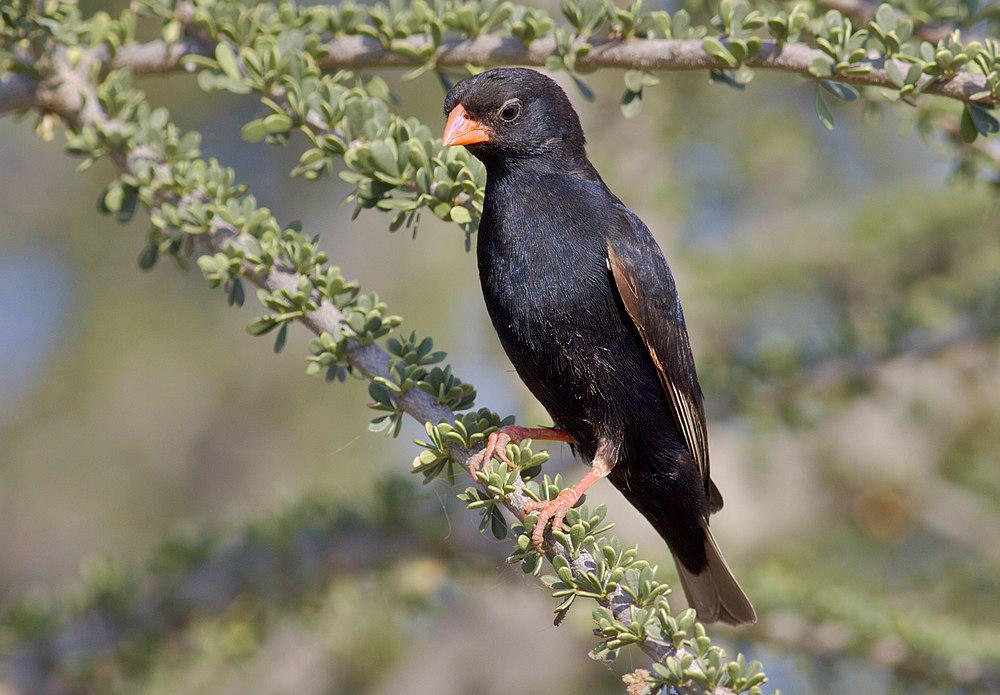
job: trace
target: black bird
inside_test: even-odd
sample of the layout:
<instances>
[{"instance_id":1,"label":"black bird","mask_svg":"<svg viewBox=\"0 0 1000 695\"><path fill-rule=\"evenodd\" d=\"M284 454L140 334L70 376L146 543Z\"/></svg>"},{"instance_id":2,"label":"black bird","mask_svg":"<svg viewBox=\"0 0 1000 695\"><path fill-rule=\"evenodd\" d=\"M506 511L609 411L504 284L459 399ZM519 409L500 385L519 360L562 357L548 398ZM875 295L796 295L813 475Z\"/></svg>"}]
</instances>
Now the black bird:
<instances>
[{"instance_id":1,"label":"black bird","mask_svg":"<svg viewBox=\"0 0 1000 695\"><path fill-rule=\"evenodd\" d=\"M488 178L477 243L478 265L487 308L504 349L524 382L553 418L555 429L508 427L494 434L472 464L473 469L494 455L504 458L506 443L528 437L571 442L574 450L593 462L589 474L552 502L529 504L526 513L540 512L532 538L539 551L548 520L558 529L566 513L595 481L607 477L665 539L674 557L685 594L701 620L738 624L755 622L755 611L730 571L709 529L709 515L722 507L722 497L710 478L706 424L702 397L674 279L662 253L645 224L611 192L587 157L581 122L563 90L548 77L527 68L491 69L457 83L446 96L444 145L465 145L485 166Z\"/></svg>"}]
</instances>

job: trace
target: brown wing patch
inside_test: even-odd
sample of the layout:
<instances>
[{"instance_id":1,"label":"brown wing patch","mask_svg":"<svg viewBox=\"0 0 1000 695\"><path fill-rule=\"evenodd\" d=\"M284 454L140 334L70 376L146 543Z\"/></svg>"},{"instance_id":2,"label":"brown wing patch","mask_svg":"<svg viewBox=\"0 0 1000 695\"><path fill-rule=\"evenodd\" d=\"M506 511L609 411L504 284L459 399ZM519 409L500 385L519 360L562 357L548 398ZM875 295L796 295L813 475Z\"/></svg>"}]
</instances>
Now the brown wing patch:
<instances>
[{"instance_id":1,"label":"brown wing patch","mask_svg":"<svg viewBox=\"0 0 1000 695\"><path fill-rule=\"evenodd\" d=\"M706 426L701 405L670 376L667 355L668 346L662 344L664 336L656 335L649 313L651 308L643 300L636 282L622 260L608 244L608 263L624 306L642 338L660 379L661 384L672 406L674 416L689 451L692 455L707 485L709 481L709 473ZM717 506L721 507L721 497Z\"/></svg>"}]
</instances>

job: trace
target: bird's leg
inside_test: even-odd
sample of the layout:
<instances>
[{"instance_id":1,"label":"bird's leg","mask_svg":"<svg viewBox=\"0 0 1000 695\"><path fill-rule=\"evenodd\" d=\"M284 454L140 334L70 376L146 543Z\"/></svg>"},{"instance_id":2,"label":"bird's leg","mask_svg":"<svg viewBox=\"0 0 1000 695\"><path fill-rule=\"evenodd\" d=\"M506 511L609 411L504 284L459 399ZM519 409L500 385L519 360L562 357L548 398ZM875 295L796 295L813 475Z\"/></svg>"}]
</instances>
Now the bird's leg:
<instances>
[{"instance_id":1,"label":"bird's leg","mask_svg":"<svg viewBox=\"0 0 1000 695\"><path fill-rule=\"evenodd\" d=\"M552 531L560 531L566 514L579 500L582 495L598 481L608 476L611 470L612 460L609 454L609 448L603 444L599 447L594 459L590 470L580 481L573 486L560 492L555 499L536 502L529 502L524 509L524 514L528 515L536 512L540 512L532 534L532 543L540 555L543 551L542 545L544 533L547 522L552 519Z\"/></svg>"},{"instance_id":2,"label":"bird's leg","mask_svg":"<svg viewBox=\"0 0 1000 695\"><path fill-rule=\"evenodd\" d=\"M499 428L488 436L486 444L478 453L469 459L468 466L470 474L474 477L483 465L495 456L508 465L513 466L506 453L506 446L512 441L520 442L525 439L530 439L569 442L574 442L572 436L566 431L553 428L532 428L509 425Z\"/></svg>"}]
</instances>

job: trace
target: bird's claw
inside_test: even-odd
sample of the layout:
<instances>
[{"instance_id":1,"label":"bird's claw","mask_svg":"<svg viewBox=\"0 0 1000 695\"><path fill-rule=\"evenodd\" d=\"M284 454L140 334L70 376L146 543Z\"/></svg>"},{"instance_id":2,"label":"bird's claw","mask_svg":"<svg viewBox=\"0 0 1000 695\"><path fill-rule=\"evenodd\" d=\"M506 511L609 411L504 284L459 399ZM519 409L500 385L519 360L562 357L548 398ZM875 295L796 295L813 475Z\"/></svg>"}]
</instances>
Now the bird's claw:
<instances>
[{"instance_id":1,"label":"bird's claw","mask_svg":"<svg viewBox=\"0 0 1000 695\"><path fill-rule=\"evenodd\" d=\"M506 454L506 447L512 440L511 436L502 430L497 430L490 434L487 439L486 445L476 454L468 460L468 469L472 477L476 478L477 474L487 462L491 460L494 456L498 458L509 466L514 466Z\"/></svg>"},{"instance_id":2,"label":"bird's claw","mask_svg":"<svg viewBox=\"0 0 1000 695\"><path fill-rule=\"evenodd\" d=\"M535 512L539 513L532 535L532 543L539 554L543 554L543 545L544 533L547 523L551 519L551 527L553 532L561 531L564 519L569 510L576 504L580 497L576 490L570 488L559 493L555 499L527 503L524 508L525 517Z\"/></svg>"}]
</instances>

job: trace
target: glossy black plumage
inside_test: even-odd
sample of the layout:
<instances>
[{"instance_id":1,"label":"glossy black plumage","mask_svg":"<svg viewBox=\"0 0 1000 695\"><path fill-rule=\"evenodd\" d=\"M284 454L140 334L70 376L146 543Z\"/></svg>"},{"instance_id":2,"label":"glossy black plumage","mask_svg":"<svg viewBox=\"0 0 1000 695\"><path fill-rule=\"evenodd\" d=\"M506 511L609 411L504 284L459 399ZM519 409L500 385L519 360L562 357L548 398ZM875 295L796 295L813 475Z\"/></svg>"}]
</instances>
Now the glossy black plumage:
<instances>
[{"instance_id":1,"label":"glossy black plumage","mask_svg":"<svg viewBox=\"0 0 1000 695\"><path fill-rule=\"evenodd\" d=\"M753 610L727 568L708 529L708 515L722 507L722 499L709 476L707 438L700 390L674 279L660 249L643 222L609 190L587 158L580 120L562 90L549 78L527 69L494 69L462 81L451 90L444 105L448 115L460 104L472 119L490 132L490 141L468 145L470 151L485 164L488 175L484 208L477 241L478 264L486 305L503 346L521 378L550 414L556 426L572 434L577 452L592 460L603 441L615 452L609 479L661 534L676 558L686 594L703 620L753 621Z\"/></svg>"}]
</instances>

